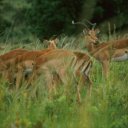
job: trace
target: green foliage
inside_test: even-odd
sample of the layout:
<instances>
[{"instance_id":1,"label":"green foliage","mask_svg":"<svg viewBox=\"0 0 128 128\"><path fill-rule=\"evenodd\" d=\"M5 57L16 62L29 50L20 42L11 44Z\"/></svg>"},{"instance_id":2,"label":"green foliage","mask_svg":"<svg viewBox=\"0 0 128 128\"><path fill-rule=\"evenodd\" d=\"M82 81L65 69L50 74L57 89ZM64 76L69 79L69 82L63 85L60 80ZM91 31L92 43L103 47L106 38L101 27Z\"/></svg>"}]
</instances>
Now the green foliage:
<instances>
[{"instance_id":1,"label":"green foliage","mask_svg":"<svg viewBox=\"0 0 128 128\"><path fill-rule=\"evenodd\" d=\"M41 0L35 0L37 1L33 1L32 6L30 17L30 21L32 25L32 31L38 35L40 37L48 37L52 35L60 35L62 33L70 33L73 27L73 25L71 25L71 21L79 17L81 10L81 2L77 0L74 3L73 0L68 0L70 1L65 0L61 1L57 0L49 0L45 1Z\"/></svg>"},{"instance_id":2,"label":"green foliage","mask_svg":"<svg viewBox=\"0 0 128 128\"><path fill-rule=\"evenodd\" d=\"M17 40L19 40L25 36L27 32L27 34L29 34L28 29L25 28L28 27L26 23L27 23L27 19L26 21L28 9L31 7L31 3L30 5L26 0L19 1L15 0L2 0L0 4L0 33L1 39L3 38L5 42L10 38L18 37L17 38Z\"/></svg>"},{"instance_id":3,"label":"green foliage","mask_svg":"<svg viewBox=\"0 0 128 128\"><path fill-rule=\"evenodd\" d=\"M113 26L115 25L115 26L117 30L119 30L125 27L127 27L128 23L128 16L127 18L128 10L126 9L128 6L128 1L122 0L98 0L97 4L93 17L93 21L94 21L99 23L99 27L101 28L103 32L108 32L108 23L113 27L111 28L112 30L115 29Z\"/></svg>"},{"instance_id":4,"label":"green foliage","mask_svg":"<svg viewBox=\"0 0 128 128\"><path fill-rule=\"evenodd\" d=\"M128 96L128 88L127 83L128 77L127 73L128 71L128 67L127 62L117 63L112 63L110 69L111 67L110 75L108 81L104 81L101 74L101 66L98 62L94 61L93 68L91 72L91 77L93 81L92 96L88 97L85 92L86 92L87 88L82 87L82 92L81 90L82 97L82 101L80 105L76 101L75 85L73 80L70 75L69 80L66 85L60 85L56 92L50 100L45 85L44 80L39 80L35 82L35 86L31 87L27 89L22 86L18 91L14 90L10 90L7 83L2 80L0 82L0 128L11 128L15 127L28 128L83 128L127 128L128 126ZM34 42L28 49L34 49L35 47L38 49L43 46L38 42L35 44ZM74 41L74 38L63 37L61 42L69 40L69 44ZM7 44L7 51L16 45L11 45ZM67 48L73 49L73 47L67 44ZM36 95L36 91L38 91L38 95ZM19 47L20 47L24 44L20 44Z\"/></svg>"},{"instance_id":5,"label":"green foliage","mask_svg":"<svg viewBox=\"0 0 128 128\"><path fill-rule=\"evenodd\" d=\"M21 0L23 1L17 0L1 0L0 3L0 32L1 40L3 39L4 42L9 39L16 40L15 42L19 41L24 42L31 42L31 36L35 35L41 39L50 37L54 35L68 34L69 35L78 33L81 28L79 25L75 26L71 24L72 19L73 20L78 21L82 20L87 19L93 22L97 22L101 28L105 31L108 31L108 23L109 21L112 26L115 25L117 29L123 28L128 25L128 16L127 18L128 11L127 9L128 5L128 1L126 0L74 0L53 0L30 0Z\"/></svg>"}]
</instances>

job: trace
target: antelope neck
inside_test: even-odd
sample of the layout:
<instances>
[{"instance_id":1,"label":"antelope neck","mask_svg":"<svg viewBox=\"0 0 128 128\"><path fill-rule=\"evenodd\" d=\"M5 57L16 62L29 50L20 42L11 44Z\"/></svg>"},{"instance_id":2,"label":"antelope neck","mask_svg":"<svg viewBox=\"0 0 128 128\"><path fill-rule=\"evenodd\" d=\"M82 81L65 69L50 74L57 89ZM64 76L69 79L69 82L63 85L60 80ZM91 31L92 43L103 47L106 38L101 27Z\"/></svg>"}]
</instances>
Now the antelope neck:
<instances>
[{"instance_id":1,"label":"antelope neck","mask_svg":"<svg viewBox=\"0 0 128 128\"><path fill-rule=\"evenodd\" d=\"M91 43L90 42L87 46L87 48L88 52L92 53L96 51L95 46Z\"/></svg>"}]
</instances>

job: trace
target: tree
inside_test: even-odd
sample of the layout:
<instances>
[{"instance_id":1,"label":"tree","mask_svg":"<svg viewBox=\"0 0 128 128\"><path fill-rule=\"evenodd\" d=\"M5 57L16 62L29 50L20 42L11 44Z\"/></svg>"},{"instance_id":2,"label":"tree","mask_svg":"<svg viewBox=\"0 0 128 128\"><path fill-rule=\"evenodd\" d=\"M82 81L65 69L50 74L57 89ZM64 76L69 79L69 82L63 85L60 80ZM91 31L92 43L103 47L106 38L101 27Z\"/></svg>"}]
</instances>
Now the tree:
<instances>
[{"instance_id":1,"label":"tree","mask_svg":"<svg viewBox=\"0 0 128 128\"><path fill-rule=\"evenodd\" d=\"M27 30L26 27L26 22L27 12L30 7L31 7L29 3L25 0L20 1L18 0L2 0L0 4L0 20L1 18L0 23L0 35L7 39L8 38L13 37L22 38L25 34Z\"/></svg>"},{"instance_id":2,"label":"tree","mask_svg":"<svg viewBox=\"0 0 128 128\"><path fill-rule=\"evenodd\" d=\"M70 33L71 31L74 27L75 26L71 25L71 21L75 19L79 19L79 17L81 10L82 2L81 4L80 0L72 1L74 0L61 0L63 1L57 0L46 0L48 1L40 0L33 1L32 8L30 18L31 23L34 34L35 33L40 37L50 37L50 36L55 34L56 35L63 33Z\"/></svg>"}]
</instances>

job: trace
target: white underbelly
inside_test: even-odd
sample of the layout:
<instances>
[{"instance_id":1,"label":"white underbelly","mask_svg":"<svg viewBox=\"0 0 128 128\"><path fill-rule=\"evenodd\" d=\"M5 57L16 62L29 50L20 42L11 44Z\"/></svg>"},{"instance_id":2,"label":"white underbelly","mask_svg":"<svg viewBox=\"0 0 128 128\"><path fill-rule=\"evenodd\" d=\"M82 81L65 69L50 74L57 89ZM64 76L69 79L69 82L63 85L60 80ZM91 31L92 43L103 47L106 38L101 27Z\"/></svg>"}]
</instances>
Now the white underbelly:
<instances>
[{"instance_id":1,"label":"white underbelly","mask_svg":"<svg viewBox=\"0 0 128 128\"><path fill-rule=\"evenodd\" d=\"M115 61L123 61L128 60L128 53L124 53L126 54L116 57L115 57L110 60Z\"/></svg>"}]
</instances>

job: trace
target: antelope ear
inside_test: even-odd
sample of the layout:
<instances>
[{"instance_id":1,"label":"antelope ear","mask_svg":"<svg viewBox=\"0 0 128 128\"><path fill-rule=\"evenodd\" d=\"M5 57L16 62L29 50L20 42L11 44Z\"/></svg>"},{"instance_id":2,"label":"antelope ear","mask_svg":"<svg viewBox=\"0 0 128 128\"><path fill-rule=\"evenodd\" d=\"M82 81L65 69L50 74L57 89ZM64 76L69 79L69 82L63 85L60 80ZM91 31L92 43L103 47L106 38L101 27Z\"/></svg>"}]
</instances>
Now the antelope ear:
<instances>
[{"instance_id":1,"label":"antelope ear","mask_svg":"<svg viewBox=\"0 0 128 128\"><path fill-rule=\"evenodd\" d=\"M100 32L100 30L99 29L95 29L96 34L99 34Z\"/></svg>"}]
</instances>

